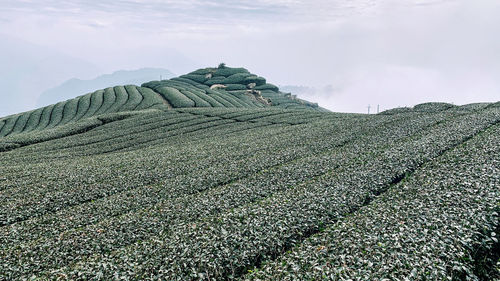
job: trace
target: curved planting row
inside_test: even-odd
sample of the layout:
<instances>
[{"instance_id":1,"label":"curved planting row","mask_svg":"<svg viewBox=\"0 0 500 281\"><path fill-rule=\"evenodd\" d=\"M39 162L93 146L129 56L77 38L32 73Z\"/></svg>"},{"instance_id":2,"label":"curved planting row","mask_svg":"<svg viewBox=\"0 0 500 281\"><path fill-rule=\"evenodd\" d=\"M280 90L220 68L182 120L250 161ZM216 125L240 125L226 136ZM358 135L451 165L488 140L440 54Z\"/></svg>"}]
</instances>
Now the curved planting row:
<instances>
[{"instance_id":1,"label":"curved planting row","mask_svg":"<svg viewBox=\"0 0 500 281\"><path fill-rule=\"evenodd\" d=\"M243 68L233 68L222 66L216 68L210 68L200 69L185 75L168 80L158 81L153 81L143 84L142 86L151 88L160 93L174 108L187 107L248 107L252 108L259 107L275 106L284 108L291 105L298 109L313 109L321 111L325 109L319 108L317 104L312 103L295 98L288 94L280 92L278 87L272 84L267 83L265 78L260 77Z\"/></svg>"},{"instance_id":2,"label":"curved planting row","mask_svg":"<svg viewBox=\"0 0 500 281\"><path fill-rule=\"evenodd\" d=\"M0 137L2 137L39 130L48 129L67 124L72 122L102 114L125 111L140 110L147 109L156 106L161 106L164 102L161 97L150 89L129 85L121 86L111 87L69 100L31 111L6 117L0 120Z\"/></svg>"},{"instance_id":3,"label":"curved planting row","mask_svg":"<svg viewBox=\"0 0 500 281\"><path fill-rule=\"evenodd\" d=\"M143 84L144 87L150 88L161 94L164 99L168 101L170 105L174 108L205 107L225 107L229 108L240 107L252 108L261 107L262 105L255 100L248 96L237 93L232 94L225 91L215 90L209 88L203 89L197 87L183 81L172 79L173 80L158 81L154 81Z\"/></svg>"}]
</instances>

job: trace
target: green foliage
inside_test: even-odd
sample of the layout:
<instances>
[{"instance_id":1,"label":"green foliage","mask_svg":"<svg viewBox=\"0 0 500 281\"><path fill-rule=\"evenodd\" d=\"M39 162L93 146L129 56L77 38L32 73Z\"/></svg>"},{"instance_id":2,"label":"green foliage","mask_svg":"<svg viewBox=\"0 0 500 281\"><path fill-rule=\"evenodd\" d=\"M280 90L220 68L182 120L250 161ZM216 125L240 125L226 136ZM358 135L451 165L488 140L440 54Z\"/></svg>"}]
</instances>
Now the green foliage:
<instances>
[{"instance_id":1,"label":"green foliage","mask_svg":"<svg viewBox=\"0 0 500 281\"><path fill-rule=\"evenodd\" d=\"M89 110L92 96L92 93L88 94L87 94L78 98L78 105L76 114L73 120L76 121L80 120Z\"/></svg>"},{"instance_id":2,"label":"green foliage","mask_svg":"<svg viewBox=\"0 0 500 281\"><path fill-rule=\"evenodd\" d=\"M127 101L120 110L123 111L130 111L136 109L136 107L140 104L143 99L142 95L141 95L137 89L137 86L131 85L127 85L126 84L125 89L128 95L128 99Z\"/></svg>"},{"instance_id":3,"label":"green foliage","mask_svg":"<svg viewBox=\"0 0 500 281\"><path fill-rule=\"evenodd\" d=\"M244 90L248 89L247 88L245 85L239 84L225 84L226 88L224 89L227 91Z\"/></svg>"},{"instance_id":4,"label":"green foliage","mask_svg":"<svg viewBox=\"0 0 500 281\"><path fill-rule=\"evenodd\" d=\"M208 96L212 98L224 106L229 108L236 107L231 102L227 100L227 95L225 95L217 91L211 90L212 89L208 89L206 90L207 96Z\"/></svg>"},{"instance_id":5,"label":"green foliage","mask_svg":"<svg viewBox=\"0 0 500 281\"><path fill-rule=\"evenodd\" d=\"M152 90L148 88L142 87L138 87L137 90L142 94L143 98L141 102L135 109L138 110L142 110L154 107L155 106L164 104L163 103L162 98L155 92Z\"/></svg>"},{"instance_id":6,"label":"green foliage","mask_svg":"<svg viewBox=\"0 0 500 281\"><path fill-rule=\"evenodd\" d=\"M413 110L417 111L426 112L433 112L446 110L452 108L456 106L448 103L430 102L429 103L425 103L419 104L413 107Z\"/></svg>"},{"instance_id":7,"label":"green foliage","mask_svg":"<svg viewBox=\"0 0 500 281\"><path fill-rule=\"evenodd\" d=\"M219 68L215 70L214 76L218 76L229 77L236 74L249 74L248 70L244 68L235 68L225 67L223 68Z\"/></svg>"},{"instance_id":8,"label":"green foliage","mask_svg":"<svg viewBox=\"0 0 500 281\"><path fill-rule=\"evenodd\" d=\"M195 102L187 97L178 90L176 88L168 87L161 87L156 89L174 108L183 107L193 107L195 106Z\"/></svg>"},{"instance_id":9,"label":"green foliage","mask_svg":"<svg viewBox=\"0 0 500 281\"><path fill-rule=\"evenodd\" d=\"M83 118L87 118L96 115L99 111L102 106L104 99L104 90L99 90L91 94L90 105L89 109L88 110L82 117Z\"/></svg>"},{"instance_id":10,"label":"green foliage","mask_svg":"<svg viewBox=\"0 0 500 281\"><path fill-rule=\"evenodd\" d=\"M23 131L29 118L32 113L32 111L22 114L17 119L15 124L11 132L11 134L14 133L18 133Z\"/></svg>"},{"instance_id":11,"label":"green foliage","mask_svg":"<svg viewBox=\"0 0 500 281\"><path fill-rule=\"evenodd\" d=\"M128 100L128 94L124 87L122 86L115 86L114 88L113 86L113 91L115 94L115 100L111 106L105 111L108 113L112 113L120 111L123 106L125 105Z\"/></svg>"},{"instance_id":12,"label":"green foliage","mask_svg":"<svg viewBox=\"0 0 500 281\"><path fill-rule=\"evenodd\" d=\"M223 84L223 83L225 79L225 77L223 76L216 76L211 78L206 81L205 80L205 84L210 86L216 84Z\"/></svg>"},{"instance_id":13,"label":"green foliage","mask_svg":"<svg viewBox=\"0 0 500 281\"><path fill-rule=\"evenodd\" d=\"M79 99L77 98L75 99L69 100L67 101L63 111L63 115L60 125L65 124L72 120L75 116L77 112Z\"/></svg>"},{"instance_id":14,"label":"green foliage","mask_svg":"<svg viewBox=\"0 0 500 281\"><path fill-rule=\"evenodd\" d=\"M445 280L457 275L469 280L496 280L490 271L498 235L498 188L500 168L496 165L500 139L500 111L496 108L461 111L412 112L388 115L325 113L309 110L293 110L276 107L256 108L248 105L244 108L184 107L175 109L138 111L99 115L46 130L15 134L0 138L0 210L0 275L13 281L32 276L39 279L98 280L130 279L177 280L320 280L324 279L379 280L384 279ZM161 95L149 88L136 88L145 102L150 93L150 106L162 105ZM241 103L244 93L207 90L207 97L232 98ZM200 98L201 92L190 92Z\"/></svg>"},{"instance_id":15,"label":"green foliage","mask_svg":"<svg viewBox=\"0 0 500 281\"><path fill-rule=\"evenodd\" d=\"M230 76L229 76L222 81L224 85L225 84L240 84L246 88L245 79L252 76L252 74L248 73L237 73Z\"/></svg>"},{"instance_id":16,"label":"green foliage","mask_svg":"<svg viewBox=\"0 0 500 281\"><path fill-rule=\"evenodd\" d=\"M65 100L64 102L60 102L55 105L50 114L50 120L48 124L45 128L52 128L56 126L61 122L63 116L64 106L65 108L67 102Z\"/></svg>"},{"instance_id":17,"label":"green foliage","mask_svg":"<svg viewBox=\"0 0 500 281\"><path fill-rule=\"evenodd\" d=\"M31 113L29 118L26 124L26 126L23 132L28 132L34 130L38 125L40 121L41 116L44 109L45 108L39 108Z\"/></svg>"},{"instance_id":18,"label":"green foliage","mask_svg":"<svg viewBox=\"0 0 500 281\"><path fill-rule=\"evenodd\" d=\"M245 84L255 83L257 86L261 86L265 84L266 84L266 79L261 77L255 76L248 76L250 77L246 77L243 82Z\"/></svg>"},{"instance_id":19,"label":"green foliage","mask_svg":"<svg viewBox=\"0 0 500 281\"><path fill-rule=\"evenodd\" d=\"M38 124L37 129L41 130L46 128L50 121L52 112L55 106L56 105L50 105L44 108L41 116L39 126Z\"/></svg>"},{"instance_id":20,"label":"green foliage","mask_svg":"<svg viewBox=\"0 0 500 281\"><path fill-rule=\"evenodd\" d=\"M102 103L100 107L94 114L95 115L97 115L105 113L112 107L116 100L116 96L113 87L109 87L105 89L104 88L103 99Z\"/></svg>"},{"instance_id":21,"label":"green foliage","mask_svg":"<svg viewBox=\"0 0 500 281\"><path fill-rule=\"evenodd\" d=\"M196 94L187 90L180 90L181 93L191 100L194 101L195 105L193 106L198 107L211 107L211 104L206 101L202 98Z\"/></svg>"},{"instance_id":22,"label":"green foliage","mask_svg":"<svg viewBox=\"0 0 500 281\"><path fill-rule=\"evenodd\" d=\"M204 69L199 69L188 74L189 75L202 75L204 76L211 73L213 74L216 70L215 68L202 68Z\"/></svg>"},{"instance_id":23,"label":"green foliage","mask_svg":"<svg viewBox=\"0 0 500 281\"><path fill-rule=\"evenodd\" d=\"M279 88L276 86L272 84L268 83L266 83L266 84L258 86L255 87L255 90L269 90L277 92L279 91Z\"/></svg>"},{"instance_id":24,"label":"green foliage","mask_svg":"<svg viewBox=\"0 0 500 281\"><path fill-rule=\"evenodd\" d=\"M199 83L204 83L207 79L205 75L195 74L188 74L184 75L181 75L180 78L182 78L193 81Z\"/></svg>"},{"instance_id":25,"label":"green foliage","mask_svg":"<svg viewBox=\"0 0 500 281\"><path fill-rule=\"evenodd\" d=\"M14 127L19 117L19 115L15 115L3 121L5 122L0 132L0 137L3 136L10 134Z\"/></svg>"}]
</instances>

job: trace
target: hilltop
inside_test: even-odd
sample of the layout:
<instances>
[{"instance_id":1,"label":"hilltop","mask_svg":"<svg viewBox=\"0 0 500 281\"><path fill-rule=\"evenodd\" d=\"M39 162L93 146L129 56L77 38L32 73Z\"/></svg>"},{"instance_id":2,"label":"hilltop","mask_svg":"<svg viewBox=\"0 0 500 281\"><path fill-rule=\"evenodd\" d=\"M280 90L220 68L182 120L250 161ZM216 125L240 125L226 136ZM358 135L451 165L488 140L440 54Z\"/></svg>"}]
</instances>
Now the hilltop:
<instances>
[{"instance_id":1,"label":"hilltop","mask_svg":"<svg viewBox=\"0 0 500 281\"><path fill-rule=\"evenodd\" d=\"M443 103L425 103L409 108L399 108L372 115L329 112L317 105L282 92L263 78L242 68L216 67L201 69L173 79L106 88L50 106L0 119L0 280L377 280L494 280L499 277L500 147L500 103L481 103L459 106Z\"/></svg>"}]
</instances>

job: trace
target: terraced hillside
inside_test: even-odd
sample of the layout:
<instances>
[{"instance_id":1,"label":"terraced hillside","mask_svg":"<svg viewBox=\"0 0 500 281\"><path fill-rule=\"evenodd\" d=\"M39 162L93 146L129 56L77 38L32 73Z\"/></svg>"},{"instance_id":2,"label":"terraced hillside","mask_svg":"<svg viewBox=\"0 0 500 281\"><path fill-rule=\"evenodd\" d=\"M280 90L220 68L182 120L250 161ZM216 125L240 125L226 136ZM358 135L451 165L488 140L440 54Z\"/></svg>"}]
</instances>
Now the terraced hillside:
<instances>
[{"instance_id":1,"label":"terraced hillside","mask_svg":"<svg viewBox=\"0 0 500 281\"><path fill-rule=\"evenodd\" d=\"M174 89L183 94L192 88L164 80L127 88L143 94L133 111L122 109L129 101L108 103L101 114L75 115L71 119L63 113L64 125L41 126L0 137L0 233L0 280L493 280L498 277L500 186L500 103L457 106L435 103L423 104L407 110L391 111L376 115L346 114L316 111L316 107L302 105L300 110L266 105L262 107L247 99L244 107L202 107L198 104L173 108L170 92ZM144 92L153 93L147 107ZM188 75L207 75L202 71Z\"/></svg>"},{"instance_id":2,"label":"terraced hillside","mask_svg":"<svg viewBox=\"0 0 500 281\"><path fill-rule=\"evenodd\" d=\"M186 75L169 80L153 81L143 84L142 87L131 85L111 87L104 89L39 109L10 116L0 118L0 137L15 135L20 133L35 132L56 127L84 119L98 116L102 114L158 108L216 107L229 108L260 108L273 106L281 108L310 109L317 111L328 111L315 104L299 99L289 93L282 93L276 86L266 83L266 79L250 73L245 68L232 68L221 65L217 68L210 68L200 69Z\"/></svg>"}]
</instances>

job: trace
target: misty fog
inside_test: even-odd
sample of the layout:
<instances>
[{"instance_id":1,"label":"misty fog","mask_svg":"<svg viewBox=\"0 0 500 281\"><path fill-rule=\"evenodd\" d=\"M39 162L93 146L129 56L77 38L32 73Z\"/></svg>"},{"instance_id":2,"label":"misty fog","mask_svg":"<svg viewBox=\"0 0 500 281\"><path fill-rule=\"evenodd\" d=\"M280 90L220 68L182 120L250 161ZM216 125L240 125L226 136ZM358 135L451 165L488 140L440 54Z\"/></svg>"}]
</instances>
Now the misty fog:
<instances>
[{"instance_id":1,"label":"misty fog","mask_svg":"<svg viewBox=\"0 0 500 281\"><path fill-rule=\"evenodd\" d=\"M5 0L0 5L0 76L1 90L0 117L35 108L39 94L72 78L89 79L114 71L154 67L163 68L180 75L200 67L215 66L222 61L231 66L241 66L266 78L269 82L289 89L298 88L309 89L298 97L315 102L333 111L348 112L366 112L369 104L373 111L378 104L382 110L399 106L409 106L428 101L442 101L458 104L500 100L500 2L493 0L472 1L460 0L414 0L402 1L390 0L370 1L366 0L272 1L224 1L155 0L89 1L73 0L21 1Z\"/></svg>"}]
</instances>

